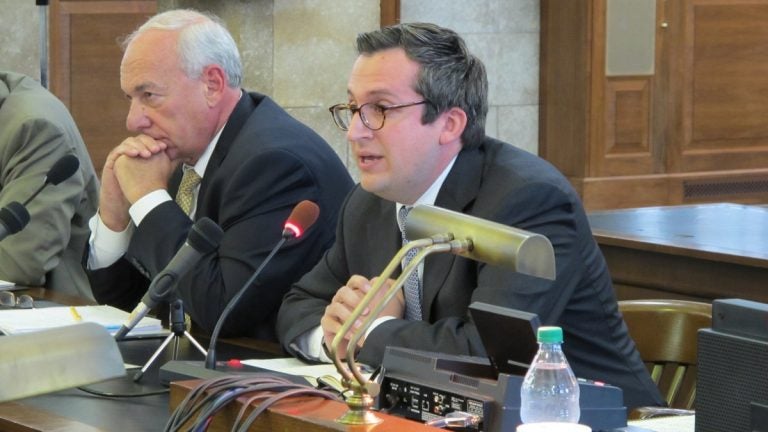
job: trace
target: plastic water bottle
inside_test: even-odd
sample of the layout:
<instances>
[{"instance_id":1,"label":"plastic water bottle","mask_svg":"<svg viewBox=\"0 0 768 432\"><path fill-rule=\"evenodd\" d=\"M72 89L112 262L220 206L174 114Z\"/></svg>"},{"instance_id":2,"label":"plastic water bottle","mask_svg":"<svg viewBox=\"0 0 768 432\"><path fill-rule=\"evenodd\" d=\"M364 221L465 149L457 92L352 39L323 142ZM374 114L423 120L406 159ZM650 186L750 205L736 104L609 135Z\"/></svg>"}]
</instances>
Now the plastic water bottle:
<instances>
[{"instance_id":1,"label":"plastic water bottle","mask_svg":"<svg viewBox=\"0 0 768 432\"><path fill-rule=\"evenodd\" d=\"M537 337L539 345L539 350L525 376L521 388L521 404L520 415L523 423L558 422L565 423L578 423L580 417L579 394L579 385L562 351L563 333L560 327L545 327L539 327Z\"/></svg>"}]
</instances>

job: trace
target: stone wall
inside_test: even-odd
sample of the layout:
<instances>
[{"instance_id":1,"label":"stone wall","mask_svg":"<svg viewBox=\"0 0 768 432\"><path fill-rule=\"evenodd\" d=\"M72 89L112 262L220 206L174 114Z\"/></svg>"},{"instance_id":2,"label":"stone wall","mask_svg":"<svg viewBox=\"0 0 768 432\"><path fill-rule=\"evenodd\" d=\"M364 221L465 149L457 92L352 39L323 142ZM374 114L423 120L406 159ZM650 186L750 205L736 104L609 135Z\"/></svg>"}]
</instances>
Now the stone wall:
<instances>
[{"instance_id":1,"label":"stone wall","mask_svg":"<svg viewBox=\"0 0 768 432\"><path fill-rule=\"evenodd\" d=\"M213 12L224 20L240 47L245 71L244 87L270 95L296 117L308 124L330 142L356 178L358 173L350 156L344 134L333 125L326 107L346 100L346 80L355 57L354 40L356 34L379 27L380 8L378 0L158 0L158 10L187 7ZM470 8L464 0L401 0L401 18L403 22L428 21L455 29L466 38L471 50L486 63L489 76L491 106L486 129L488 134L535 153L538 149L539 0L474 0ZM31 0L0 0L0 68L15 70L39 78L39 45L38 8Z\"/></svg>"},{"instance_id":2,"label":"stone wall","mask_svg":"<svg viewBox=\"0 0 768 432\"><path fill-rule=\"evenodd\" d=\"M29 0L0 0L0 51L0 69L22 73L40 79L40 52L39 43L40 39L39 18L39 7L35 5L35 1Z\"/></svg>"},{"instance_id":3,"label":"stone wall","mask_svg":"<svg viewBox=\"0 0 768 432\"><path fill-rule=\"evenodd\" d=\"M441 0L437 1L401 0L401 21L406 22L424 21L431 22L453 29L465 38L471 51L485 63L489 79L489 102L490 106L486 128L487 134L534 153L538 154L538 120L539 98L538 78L539 70L539 37L540 31L539 0L474 0L471 5L465 0Z\"/></svg>"}]
</instances>

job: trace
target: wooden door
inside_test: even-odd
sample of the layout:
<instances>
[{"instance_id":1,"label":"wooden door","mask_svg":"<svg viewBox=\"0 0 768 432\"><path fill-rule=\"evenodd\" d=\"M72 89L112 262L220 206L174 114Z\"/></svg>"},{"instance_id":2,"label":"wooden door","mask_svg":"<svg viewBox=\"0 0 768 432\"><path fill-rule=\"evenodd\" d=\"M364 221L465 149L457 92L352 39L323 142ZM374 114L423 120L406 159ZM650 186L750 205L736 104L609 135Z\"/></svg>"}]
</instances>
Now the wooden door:
<instances>
[{"instance_id":1,"label":"wooden door","mask_svg":"<svg viewBox=\"0 0 768 432\"><path fill-rule=\"evenodd\" d=\"M768 203L768 25L768 0L653 0L655 11L644 19L654 40L650 46L653 65L641 74L607 73L607 45L612 39L607 33L609 7L635 6L626 0L595 0L591 1L541 0L542 25L540 91L540 147L542 156L551 162L572 181L588 210L713 202ZM630 39L636 34L626 30Z\"/></svg>"},{"instance_id":2,"label":"wooden door","mask_svg":"<svg viewBox=\"0 0 768 432\"><path fill-rule=\"evenodd\" d=\"M703 201L709 196L725 195L738 198L743 202L766 202L768 195L768 24L768 0L667 0L669 50L666 55L669 66L669 92L672 96L669 112L667 171L677 173L702 173L682 183L681 192L688 202Z\"/></svg>"},{"instance_id":3,"label":"wooden door","mask_svg":"<svg viewBox=\"0 0 768 432\"><path fill-rule=\"evenodd\" d=\"M49 22L50 32L50 90L61 99L70 110L81 132L99 176L109 150L116 146L126 136L125 119L128 107L125 96L120 88L119 69L122 52L119 42L120 38L130 33L157 10L156 1L52 0L50 4Z\"/></svg>"}]
</instances>

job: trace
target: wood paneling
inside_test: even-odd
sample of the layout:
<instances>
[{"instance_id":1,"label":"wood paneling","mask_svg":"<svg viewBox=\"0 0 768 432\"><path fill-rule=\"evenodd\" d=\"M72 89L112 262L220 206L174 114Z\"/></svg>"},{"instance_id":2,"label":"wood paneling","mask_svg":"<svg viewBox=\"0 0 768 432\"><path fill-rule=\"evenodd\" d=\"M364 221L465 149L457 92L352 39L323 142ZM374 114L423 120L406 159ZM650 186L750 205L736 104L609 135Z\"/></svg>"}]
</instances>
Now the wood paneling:
<instances>
[{"instance_id":1,"label":"wood paneling","mask_svg":"<svg viewBox=\"0 0 768 432\"><path fill-rule=\"evenodd\" d=\"M122 53L119 43L120 38L130 33L157 10L156 1L79 1L52 0L49 17L51 54L50 77L51 89L69 108L81 132L97 172L100 173L108 152L126 136L125 120L128 106L124 95L120 88L119 70Z\"/></svg>"},{"instance_id":2,"label":"wood paneling","mask_svg":"<svg viewBox=\"0 0 768 432\"><path fill-rule=\"evenodd\" d=\"M768 26L768 0L656 0L656 70L649 76L605 76L606 0L584 2L564 0L541 0L542 37L541 52L540 150L542 155L560 169L575 185L588 209L598 209L724 201L768 203L768 144ZM703 181L710 185L706 194L690 194L691 186Z\"/></svg>"},{"instance_id":3,"label":"wood paneling","mask_svg":"<svg viewBox=\"0 0 768 432\"><path fill-rule=\"evenodd\" d=\"M400 0L380 0L380 26L383 27L399 23L400 21Z\"/></svg>"},{"instance_id":4,"label":"wood paneling","mask_svg":"<svg viewBox=\"0 0 768 432\"><path fill-rule=\"evenodd\" d=\"M630 79L614 79L607 79L606 86L606 97L604 127L604 140L605 148L596 164L601 168L595 171L598 176L645 174L653 172L653 155L651 151L650 134L650 80L646 78Z\"/></svg>"},{"instance_id":5,"label":"wood paneling","mask_svg":"<svg viewBox=\"0 0 768 432\"><path fill-rule=\"evenodd\" d=\"M685 172L711 170L754 168L768 167L768 97L768 39L768 1L710 0L687 0L684 10L684 38L681 43L685 61L684 70L679 72L682 98L683 129L675 138L681 143L676 170Z\"/></svg>"},{"instance_id":6,"label":"wood paneling","mask_svg":"<svg viewBox=\"0 0 768 432\"><path fill-rule=\"evenodd\" d=\"M541 9L540 72L540 110L539 121L540 153L566 175L572 178L584 178L589 170L589 123L590 103L589 92L583 90L589 87L590 36L586 30L591 27L592 14L591 7L594 2L542 0L540 4Z\"/></svg>"}]
</instances>

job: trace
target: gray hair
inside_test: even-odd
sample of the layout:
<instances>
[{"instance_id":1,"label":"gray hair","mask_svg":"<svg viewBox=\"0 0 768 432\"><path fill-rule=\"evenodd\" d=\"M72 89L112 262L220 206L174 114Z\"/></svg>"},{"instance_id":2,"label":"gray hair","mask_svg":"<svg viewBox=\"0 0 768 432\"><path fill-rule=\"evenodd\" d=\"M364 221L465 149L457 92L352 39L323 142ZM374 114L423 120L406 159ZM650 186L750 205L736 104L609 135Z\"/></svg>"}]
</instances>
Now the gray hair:
<instances>
[{"instance_id":1,"label":"gray hair","mask_svg":"<svg viewBox=\"0 0 768 432\"><path fill-rule=\"evenodd\" d=\"M182 69L188 77L198 79L207 65L216 64L222 67L227 76L229 88L239 88L242 81L242 64L237 46L233 38L220 19L214 15L190 9L179 9L165 12L155 15L122 41L123 50L138 36L144 32L153 29L158 30L179 31L177 51L180 59Z\"/></svg>"},{"instance_id":2,"label":"gray hair","mask_svg":"<svg viewBox=\"0 0 768 432\"><path fill-rule=\"evenodd\" d=\"M414 90L428 100L422 120L423 125L432 122L442 113L453 107L460 107L467 114L467 125L461 136L463 146L477 146L485 136L485 121L488 109L488 85L485 67L479 59L470 53L463 39L452 30L428 23L403 23L357 35L357 49L359 54L369 54L392 48L402 48L408 58L421 65Z\"/></svg>"}]
</instances>

